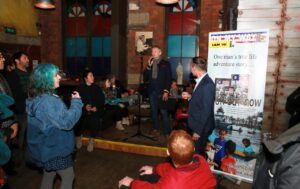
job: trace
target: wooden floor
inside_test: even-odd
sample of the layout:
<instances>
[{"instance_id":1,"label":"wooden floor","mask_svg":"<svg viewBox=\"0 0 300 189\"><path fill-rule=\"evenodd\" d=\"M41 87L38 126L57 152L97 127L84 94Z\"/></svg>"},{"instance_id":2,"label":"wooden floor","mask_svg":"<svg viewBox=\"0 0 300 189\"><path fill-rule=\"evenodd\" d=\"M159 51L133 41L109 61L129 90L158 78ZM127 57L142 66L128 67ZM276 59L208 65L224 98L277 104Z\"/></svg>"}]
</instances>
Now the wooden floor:
<instances>
[{"instance_id":1,"label":"wooden floor","mask_svg":"<svg viewBox=\"0 0 300 189\"><path fill-rule=\"evenodd\" d=\"M158 136L152 137L148 134L152 128L151 122L149 118L145 118L141 120L141 124L139 126L137 123L129 126L125 126L124 125L125 129L124 131L120 131L116 129L114 125L109 127L108 128L104 130L99 132L98 138L104 140L121 142L125 142L135 144L140 144L149 146L166 147L167 143L166 137L162 134ZM143 136L137 135L139 136L135 136L139 130L140 132ZM161 134L162 132L162 127L161 129Z\"/></svg>"},{"instance_id":2,"label":"wooden floor","mask_svg":"<svg viewBox=\"0 0 300 189\"><path fill-rule=\"evenodd\" d=\"M118 131L113 126L99 133L99 137L95 144L96 149L92 153L86 151L86 146L83 146L75 155L75 176L74 189L117 189L118 181L125 176L137 177L139 168L144 165L156 165L156 164L167 160L165 152L165 148L167 143L167 138L162 135L155 137L153 141L141 136L130 137L137 133L138 125L133 125L126 127L125 131ZM10 189L38 189L40 185L42 175L40 171L30 168L23 163L17 170L18 174L17 176L9 177ZM250 189L252 184L242 183L239 185L234 184L230 181L226 180L222 180L219 189ZM147 136L152 124L146 120L141 123L141 132ZM55 184L55 189L59 188L60 181L57 177ZM83 140L86 145L87 137ZM148 154L146 155L139 155L141 154Z\"/></svg>"},{"instance_id":3,"label":"wooden floor","mask_svg":"<svg viewBox=\"0 0 300 189\"><path fill-rule=\"evenodd\" d=\"M127 175L133 177L137 177L139 168L144 165L153 165L167 160L166 158L140 155L108 150L97 149L90 153L86 151L86 147L82 147L76 154L75 169L75 176L74 189L118 189L117 184L120 179ZM30 168L24 165L23 165L17 169L18 175L13 177L9 177L9 180L11 189L38 189L40 185L42 175L39 171ZM220 185L220 189L250 189L251 185L246 183L242 183L239 185L233 184L231 181L223 180ZM57 177L55 184L55 189L59 188L60 181Z\"/></svg>"},{"instance_id":4,"label":"wooden floor","mask_svg":"<svg viewBox=\"0 0 300 189\"><path fill-rule=\"evenodd\" d=\"M160 162L164 161L166 158L139 155L121 152L105 150L96 150L90 153L86 151L85 147L81 148L76 155L75 168L75 175L76 179L74 185L74 189L114 189L118 188L117 186L118 180L122 178L127 175L134 177L136 177L138 173L138 169L142 166L146 164L153 165ZM11 189L20 189L24 188L29 189L38 189L40 185L42 174L37 170L31 169L24 165L17 170L19 175L9 178L9 180ZM57 180L55 188L59 188L60 180L56 179Z\"/></svg>"}]
</instances>

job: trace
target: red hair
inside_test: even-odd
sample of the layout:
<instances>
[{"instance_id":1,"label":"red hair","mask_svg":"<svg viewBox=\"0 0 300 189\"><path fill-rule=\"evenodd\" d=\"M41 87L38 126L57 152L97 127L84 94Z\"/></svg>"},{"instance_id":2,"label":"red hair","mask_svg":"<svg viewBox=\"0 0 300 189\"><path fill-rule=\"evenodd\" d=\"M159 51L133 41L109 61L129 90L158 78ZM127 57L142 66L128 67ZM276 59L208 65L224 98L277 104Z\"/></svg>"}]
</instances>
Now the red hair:
<instances>
[{"instance_id":1,"label":"red hair","mask_svg":"<svg viewBox=\"0 0 300 189\"><path fill-rule=\"evenodd\" d=\"M192 138L186 131L182 130L176 130L172 132L169 138L168 145L168 150L170 154L170 156L174 164L179 165L184 165L189 163L192 161L194 153L194 142L192 139Z\"/></svg>"}]
</instances>

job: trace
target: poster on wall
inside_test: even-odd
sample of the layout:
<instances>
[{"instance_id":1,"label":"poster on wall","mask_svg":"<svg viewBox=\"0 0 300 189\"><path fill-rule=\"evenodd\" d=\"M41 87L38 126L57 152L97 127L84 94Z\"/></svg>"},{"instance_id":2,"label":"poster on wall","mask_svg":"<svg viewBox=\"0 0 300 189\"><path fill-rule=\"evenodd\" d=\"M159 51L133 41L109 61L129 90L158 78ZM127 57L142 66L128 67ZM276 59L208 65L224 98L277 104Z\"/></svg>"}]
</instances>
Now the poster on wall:
<instances>
[{"instance_id":1,"label":"poster on wall","mask_svg":"<svg viewBox=\"0 0 300 189\"><path fill-rule=\"evenodd\" d=\"M269 39L269 30L254 30L252 31L241 31L213 32L209 34L208 72L209 75L215 83L216 87L215 112L215 118L216 128L209 139L214 146L215 161L221 161L219 166L215 168L244 179L252 181L256 161L256 157L259 151L261 140L261 129L262 125L266 77ZM225 135L225 140L221 138Z\"/></svg>"},{"instance_id":2,"label":"poster on wall","mask_svg":"<svg viewBox=\"0 0 300 189\"><path fill-rule=\"evenodd\" d=\"M137 31L135 35L135 39L136 53L138 55L151 55L151 50L153 38L153 32L145 31Z\"/></svg>"}]
</instances>

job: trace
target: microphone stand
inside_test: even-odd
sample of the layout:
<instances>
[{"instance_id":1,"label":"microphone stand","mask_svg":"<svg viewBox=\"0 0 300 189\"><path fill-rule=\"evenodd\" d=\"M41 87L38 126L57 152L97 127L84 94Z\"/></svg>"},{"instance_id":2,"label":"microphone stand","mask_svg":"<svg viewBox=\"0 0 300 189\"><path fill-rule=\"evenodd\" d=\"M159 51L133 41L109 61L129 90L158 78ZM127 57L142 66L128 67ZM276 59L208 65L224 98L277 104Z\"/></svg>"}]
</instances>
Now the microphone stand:
<instances>
[{"instance_id":1,"label":"microphone stand","mask_svg":"<svg viewBox=\"0 0 300 189\"><path fill-rule=\"evenodd\" d=\"M153 141L157 141L155 139L149 136L144 135L141 131L141 95L139 90L138 94L138 125L137 132L133 135L124 139L123 140L123 141L127 141L128 139L133 138L137 136L139 137L139 136L149 139ZM142 79L143 67L143 57L141 53L139 54L140 56L140 67L139 84L139 89L141 88Z\"/></svg>"}]
</instances>

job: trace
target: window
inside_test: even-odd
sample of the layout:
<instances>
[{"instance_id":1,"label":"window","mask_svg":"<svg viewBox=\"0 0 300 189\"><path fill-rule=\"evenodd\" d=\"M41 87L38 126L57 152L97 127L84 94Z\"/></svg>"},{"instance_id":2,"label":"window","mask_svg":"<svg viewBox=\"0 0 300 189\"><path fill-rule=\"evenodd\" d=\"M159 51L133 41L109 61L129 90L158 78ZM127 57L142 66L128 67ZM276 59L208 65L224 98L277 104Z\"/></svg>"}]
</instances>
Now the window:
<instances>
[{"instance_id":1,"label":"window","mask_svg":"<svg viewBox=\"0 0 300 189\"><path fill-rule=\"evenodd\" d=\"M95 75L101 76L109 74L111 71L111 13L112 15L111 6L111 0L95 0L91 1L85 0L66 0L65 7L65 56L67 73L72 76L76 76L80 74L85 67L89 67L93 71Z\"/></svg>"},{"instance_id":2,"label":"window","mask_svg":"<svg viewBox=\"0 0 300 189\"><path fill-rule=\"evenodd\" d=\"M189 64L192 58L198 55L198 34L200 22L199 18L199 14L198 1L196 0L179 0L179 2L169 9L168 16L167 54L171 64L172 72L172 76L174 79L177 78L176 69L179 63L181 63L183 67L184 75L184 80L187 81L189 80L190 70Z\"/></svg>"}]
</instances>

